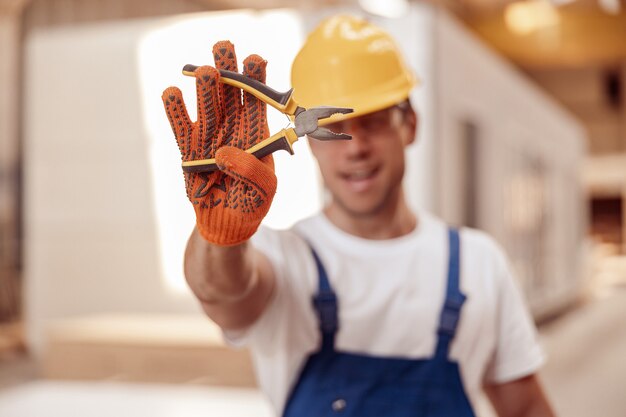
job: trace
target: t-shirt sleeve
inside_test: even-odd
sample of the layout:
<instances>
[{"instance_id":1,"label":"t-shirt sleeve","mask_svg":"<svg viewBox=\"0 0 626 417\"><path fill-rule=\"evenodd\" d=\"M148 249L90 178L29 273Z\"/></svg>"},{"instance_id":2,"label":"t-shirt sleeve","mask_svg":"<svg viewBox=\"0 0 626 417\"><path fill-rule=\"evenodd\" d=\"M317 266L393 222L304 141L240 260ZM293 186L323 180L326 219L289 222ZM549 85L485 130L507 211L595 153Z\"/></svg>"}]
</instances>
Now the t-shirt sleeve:
<instances>
[{"instance_id":1,"label":"t-shirt sleeve","mask_svg":"<svg viewBox=\"0 0 626 417\"><path fill-rule=\"evenodd\" d=\"M300 306L306 305L307 283L307 279L294 280L292 276L297 271L305 277L311 275L312 261L308 259L308 248L304 240L291 231L278 231L262 226L253 237L251 242L254 248L264 254L270 261L276 281L272 297L261 316L249 327L239 330L227 330L223 332L225 342L234 347L249 347L254 344L255 349L266 350L274 350L284 337L284 332L288 330L294 317L298 319L301 314Z\"/></svg>"},{"instance_id":2,"label":"t-shirt sleeve","mask_svg":"<svg viewBox=\"0 0 626 417\"><path fill-rule=\"evenodd\" d=\"M536 328L521 292L514 278L507 258L503 250L496 246L496 267L499 290L497 306L498 312L496 323L496 336L494 354L485 376L485 382L498 384L515 380L532 374L538 371L545 361L545 355L539 342Z\"/></svg>"}]
</instances>

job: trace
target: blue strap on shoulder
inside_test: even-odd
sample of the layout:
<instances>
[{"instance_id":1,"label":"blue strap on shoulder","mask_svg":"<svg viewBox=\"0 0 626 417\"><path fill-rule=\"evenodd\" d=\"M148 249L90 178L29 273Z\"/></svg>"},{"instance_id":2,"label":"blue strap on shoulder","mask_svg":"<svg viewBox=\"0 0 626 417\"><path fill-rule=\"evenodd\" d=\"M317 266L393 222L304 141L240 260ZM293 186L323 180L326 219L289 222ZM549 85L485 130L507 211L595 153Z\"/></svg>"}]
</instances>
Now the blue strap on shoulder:
<instances>
[{"instance_id":1,"label":"blue strap on shoulder","mask_svg":"<svg viewBox=\"0 0 626 417\"><path fill-rule=\"evenodd\" d=\"M449 350L450 343L455 336L460 316L461 309L467 297L461 292L459 287L460 265L460 240L458 230L450 228L448 232L449 246L449 259L447 283L447 287L445 299L441 314L437 332L438 336L437 346L435 356L441 358L448 358Z\"/></svg>"},{"instance_id":2,"label":"blue strap on shoulder","mask_svg":"<svg viewBox=\"0 0 626 417\"><path fill-rule=\"evenodd\" d=\"M335 335L338 329L338 315L337 298L331 286L325 269L319 257L313 248L311 249L318 272L318 292L313 298L313 306L318 316L321 334L322 334L322 350L334 349L334 345Z\"/></svg>"}]
</instances>

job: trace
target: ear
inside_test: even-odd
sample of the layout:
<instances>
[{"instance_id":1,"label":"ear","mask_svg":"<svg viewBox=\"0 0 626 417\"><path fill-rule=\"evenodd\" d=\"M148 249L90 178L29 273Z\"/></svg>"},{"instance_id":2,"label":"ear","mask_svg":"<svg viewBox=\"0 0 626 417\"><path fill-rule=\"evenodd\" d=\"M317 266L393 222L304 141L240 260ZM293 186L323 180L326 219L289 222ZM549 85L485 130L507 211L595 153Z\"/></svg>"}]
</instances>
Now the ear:
<instances>
[{"instance_id":1,"label":"ear","mask_svg":"<svg viewBox=\"0 0 626 417\"><path fill-rule=\"evenodd\" d=\"M406 130L406 135L403 139L405 147L411 144L415 141L419 122L419 116L411 106L406 112L404 116L404 126Z\"/></svg>"}]
</instances>

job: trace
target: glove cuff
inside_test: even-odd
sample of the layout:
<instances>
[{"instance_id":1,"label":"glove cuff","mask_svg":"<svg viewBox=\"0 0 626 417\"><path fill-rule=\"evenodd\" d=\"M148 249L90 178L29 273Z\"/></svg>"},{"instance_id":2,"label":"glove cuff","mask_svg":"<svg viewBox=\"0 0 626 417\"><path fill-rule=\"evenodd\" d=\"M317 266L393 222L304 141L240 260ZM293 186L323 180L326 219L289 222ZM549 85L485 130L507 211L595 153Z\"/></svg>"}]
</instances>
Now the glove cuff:
<instances>
[{"instance_id":1,"label":"glove cuff","mask_svg":"<svg viewBox=\"0 0 626 417\"><path fill-rule=\"evenodd\" d=\"M213 244L221 246L231 246L240 244L250 239L257 230L263 217L256 213L252 215L245 215L240 214L235 216L223 210L207 210L196 214L197 218L196 224L199 232L204 239Z\"/></svg>"}]
</instances>

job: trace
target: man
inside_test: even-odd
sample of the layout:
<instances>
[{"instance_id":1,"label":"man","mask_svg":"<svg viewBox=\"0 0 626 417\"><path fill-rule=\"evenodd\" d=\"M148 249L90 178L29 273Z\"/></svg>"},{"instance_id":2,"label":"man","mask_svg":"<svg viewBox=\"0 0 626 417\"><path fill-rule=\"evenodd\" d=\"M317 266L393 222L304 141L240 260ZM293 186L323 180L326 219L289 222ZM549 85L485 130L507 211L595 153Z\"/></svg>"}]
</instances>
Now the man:
<instances>
[{"instance_id":1,"label":"man","mask_svg":"<svg viewBox=\"0 0 626 417\"><path fill-rule=\"evenodd\" d=\"M354 108L354 113L331 124L331 129L353 135L351 141L309 142L331 198L320 214L297 224L291 231L256 230L269 208L277 186L271 155L259 160L243 151L269 135L263 103L244 92L223 84L215 67L201 67L197 70L198 122L190 121L179 90L170 86L162 97L184 161L215 157L219 173L185 173L187 191L196 213L198 223L189 241L185 259L186 279L207 314L221 327L232 344L247 344L252 352L260 384L280 415L305 417L340 414L348 416L473 416L476 399L484 388L500 416L553 416L535 375L544 360L532 323L515 287L504 254L494 241L480 231L449 229L441 220L423 211L417 215L408 208L402 189L405 148L413 142L419 121L407 98L415 82L392 39L377 27L354 17L339 16L325 20L308 38L292 67L292 82L298 102L306 107L324 104ZM225 40L213 46L216 68L238 70L233 46ZM254 54L245 60L243 74L264 82L266 61Z\"/></svg>"}]
</instances>

